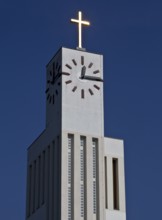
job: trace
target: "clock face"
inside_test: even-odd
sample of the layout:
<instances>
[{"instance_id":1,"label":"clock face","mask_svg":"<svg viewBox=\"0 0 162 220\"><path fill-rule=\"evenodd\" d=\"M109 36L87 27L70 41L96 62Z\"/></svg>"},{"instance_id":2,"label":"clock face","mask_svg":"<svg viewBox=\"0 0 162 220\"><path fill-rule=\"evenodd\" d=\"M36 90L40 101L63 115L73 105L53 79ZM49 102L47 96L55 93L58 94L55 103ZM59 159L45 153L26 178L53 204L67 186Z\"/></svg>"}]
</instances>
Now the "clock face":
<instances>
[{"instance_id":1,"label":"clock face","mask_svg":"<svg viewBox=\"0 0 162 220\"><path fill-rule=\"evenodd\" d=\"M60 66L59 62L54 61L52 64L51 68L48 70L47 75L47 87L46 92L45 90L47 100L49 103L50 104L54 104L55 102L56 96L58 96L58 89L59 91L58 87L59 87L61 83L59 79L61 75L61 64Z\"/></svg>"},{"instance_id":2,"label":"clock face","mask_svg":"<svg viewBox=\"0 0 162 220\"><path fill-rule=\"evenodd\" d=\"M101 71L99 67L97 69L95 63L90 60L85 58L84 56L80 56L78 59L74 58L72 58L69 62L65 64L65 68L66 70L69 74L65 79L65 84L70 88L73 93L79 93L80 98L83 99L89 96L91 97L95 95L100 90L101 84L103 81L103 79L101 77Z\"/></svg>"}]
</instances>

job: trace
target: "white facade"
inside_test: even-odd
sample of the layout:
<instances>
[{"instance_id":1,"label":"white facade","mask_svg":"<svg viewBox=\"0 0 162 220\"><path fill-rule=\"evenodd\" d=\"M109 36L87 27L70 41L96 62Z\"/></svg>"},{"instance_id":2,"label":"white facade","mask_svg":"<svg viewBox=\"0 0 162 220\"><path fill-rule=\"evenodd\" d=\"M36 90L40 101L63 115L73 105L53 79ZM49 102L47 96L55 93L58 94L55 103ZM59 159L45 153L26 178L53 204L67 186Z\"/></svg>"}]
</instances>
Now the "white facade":
<instances>
[{"instance_id":1,"label":"white facade","mask_svg":"<svg viewBox=\"0 0 162 220\"><path fill-rule=\"evenodd\" d=\"M125 189L123 141L104 137L103 88L103 56L83 51L61 48L51 60L47 66L46 111L46 128L28 149L28 167L27 188L26 219L33 220L96 220L126 220L125 203Z\"/></svg>"}]
</instances>

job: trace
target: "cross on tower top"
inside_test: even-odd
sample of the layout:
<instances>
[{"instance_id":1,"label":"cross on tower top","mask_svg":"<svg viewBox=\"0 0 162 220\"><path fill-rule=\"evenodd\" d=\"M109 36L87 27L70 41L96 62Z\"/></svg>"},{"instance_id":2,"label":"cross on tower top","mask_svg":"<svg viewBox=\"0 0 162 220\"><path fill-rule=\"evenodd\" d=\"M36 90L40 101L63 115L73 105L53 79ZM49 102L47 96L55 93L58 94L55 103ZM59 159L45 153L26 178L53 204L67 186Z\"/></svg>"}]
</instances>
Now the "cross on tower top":
<instances>
[{"instance_id":1,"label":"cross on tower top","mask_svg":"<svg viewBox=\"0 0 162 220\"><path fill-rule=\"evenodd\" d=\"M82 13L80 10L78 13L78 20L76 19L71 19L71 22L76 23L78 23L78 49L82 49L82 25L86 25L89 26L90 24L90 22L82 20Z\"/></svg>"}]
</instances>

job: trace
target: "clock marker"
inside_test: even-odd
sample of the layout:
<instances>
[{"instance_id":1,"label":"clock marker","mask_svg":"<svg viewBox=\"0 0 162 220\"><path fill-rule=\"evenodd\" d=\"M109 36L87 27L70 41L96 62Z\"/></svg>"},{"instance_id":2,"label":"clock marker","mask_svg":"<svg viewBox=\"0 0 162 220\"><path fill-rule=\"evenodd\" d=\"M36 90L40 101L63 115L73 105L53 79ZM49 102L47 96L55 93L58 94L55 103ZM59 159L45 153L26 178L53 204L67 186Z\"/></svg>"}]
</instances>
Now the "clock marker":
<instances>
[{"instance_id":1,"label":"clock marker","mask_svg":"<svg viewBox=\"0 0 162 220\"><path fill-rule=\"evenodd\" d=\"M75 59L72 59L72 61L76 67L77 63Z\"/></svg>"},{"instance_id":2,"label":"clock marker","mask_svg":"<svg viewBox=\"0 0 162 220\"><path fill-rule=\"evenodd\" d=\"M88 67L89 68L91 68L93 65L93 63L91 62Z\"/></svg>"},{"instance_id":3,"label":"clock marker","mask_svg":"<svg viewBox=\"0 0 162 220\"><path fill-rule=\"evenodd\" d=\"M47 100L48 100L50 96L48 93Z\"/></svg>"},{"instance_id":4,"label":"clock marker","mask_svg":"<svg viewBox=\"0 0 162 220\"><path fill-rule=\"evenodd\" d=\"M56 70L58 67L58 61L56 64Z\"/></svg>"},{"instance_id":5,"label":"clock marker","mask_svg":"<svg viewBox=\"0 0 162 220\"><path fill-rule=\"evenodd\" d=\"M58 74L60 72L61 66L59 66L58 69Z\"/></svg>"},{"instance_id":6,"label":"clock marker","mask_svg":"<svg viewBox=\"0 0 162 220\"><path fill-rule=\"evenodd\" d=\"M61 84L59 81L58 83L59 87Z\"/></svg>"},{"instance_id":7,"label":"clock marker","mask_svg":"<svg viewBox=\"0 0 162 220\"><path fill-rule=\"evenodd\" d=\"M68 64L66 64L66 67L70 69L72 69L72 67Z\"/></svg>"},{"instance_id":8,"label":"clock marker","mask_svg":"<svg viewBox=\"0 0 162 220\"><path fill-rule=\"evenodd\" d=\"M95 74L96 74L100 72L101 71L97 70L92 73Z\"/></svg>"},{"instance_id":9,"label":"clock marker","mask_svg":"<svg viewBox=\"0 0 162 220\"><path fill-rule=\"evenodd\" d=\"M82 89L81 92L81 98L84 99L84 89Z\"/></svg>"},{"instance_id":10,"label":"clock marker","mask_svg":"<svg viewBox=\"0 0 162 220\"><path fill-rule=\"evenodd\" d=\"M72 82L72 81L73 80L69 80L64 83L69 84Z\"/></svg>"},{"instance_id":11,"label":"clock marker","mask_svg":"<svg viewBox=\"0 0 162 220\"><path fill-rule=\"evenodd\" d=\"M55 77L55 61L53 64L53 73ZM52 75L52 72L49 74Z\"/></svg>"},{"instance_id":12,"label":"clock marker","mask_svg":"<svg viewBox=\"0 0 162 220\"><path fill-rule=\"evenodd\" d=\"M94 89L95 87L97 90L101 90L99 89L101 88L96 85L94 85Z\"/></svg>"},{"instance_id":13,"label":"clock marker","mask_svg":"<svg viewBox=\"0 0 162 220\"><path fill-rule=\"evenodd\" d=\"M53 99L53 105L55 101L55 98L53 94L52 101Z\"/></svg>"},{"instance_id":14,"label":"clock marker","mask_svg":"<svg viewBox=\"0 0 162 220\"><path fill-rule=\"evenodd\" d=\"M89 88L89 93L92 95L94 95L93 91L90 89Z\"/></svg>"},{"instance_id":15,"label":"clock marker","mask_svg":"<svg viewBox=\"0 0 162 220\"><path fill-rule=\"evenodd\" d=\"M46 93L48 93L49 89L48 87L45 92Z\"/></svg>"},{"instance_id":16,"label":"clock marker","mask_svg":"<svg viewBox=\"0 0 162 220\"><path fill-rule=\"evenodd\" d=\"M81 56L81 65L84 65L84 56Z\"/></svg>"},{"instance_id":17,"label":"clock marker","mask_svg":"<svg viewBox=\"0 0 162 220\"><path fill-rule=\"evenodd\" d=\"M63 72L62 71L62 75L66 75L69 76L70 74L71 73Z\"/></svg>"},{"instance_id":18,"label":"clock marker","mask_svg":"<svg viewBox=\"0 0 162 220\"><path fill-rule=\"evenodd\" d=\"M52 97L50 95L49 103L51 103L51 101Z\"/></svg>"},{"instance_id":19,"label":"clock marker","mask_svg":"<svg viewBox=\"0 0 162 220\"><path fill-rule=\"evenodd\" d=\"M76 85L72 90L74 93L76 91L77 87Z\"/></svg>"},{"instance_id":20,"label":"clock marker","mask_svg":"<svg viewBox=\"0 0 162 220\"><path fill-rule=\"evenodd\" d=\"M51 81L49 80L47 80L48 85Z\"/></svg>"},{"instance_id":21,"label":"clock marker","mask_svg":"<svg viewBox=\"0 0 162 220\"><path fill-rule=\"evenodd\" d=\"M52 72L50 70L50 76L52 76Z\"/></svg>"}]
</instances>

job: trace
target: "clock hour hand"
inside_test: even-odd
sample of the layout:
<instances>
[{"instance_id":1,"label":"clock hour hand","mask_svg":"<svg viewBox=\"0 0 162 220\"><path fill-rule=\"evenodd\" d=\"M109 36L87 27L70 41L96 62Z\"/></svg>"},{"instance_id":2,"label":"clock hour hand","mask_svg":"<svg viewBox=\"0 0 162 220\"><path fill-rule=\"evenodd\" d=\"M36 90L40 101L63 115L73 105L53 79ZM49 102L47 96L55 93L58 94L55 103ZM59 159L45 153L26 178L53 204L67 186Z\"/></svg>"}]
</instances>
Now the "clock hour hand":
<instances>
[{"instance_id":1,"label":"clock hour hand","mask_svg":"<svg viewBox=\"0 0 162 220\"><path fill-rule=\"evenodd\" d=\"M84 65L81 70L81 77L79 78L84 79L86 71L86 67Z\"/></svg>"},{"instance_id":2,"label":"clock hour hand","mask_svg":"<svg viewBox=\"0 0 162 220\"><path fill-rule=\"evenodd\" d=\"M99 78L101 77L90 76L86 75L86 77L85 75L83 79L95 81L98 81L103 82L103 79Z\"/></svg>"}]
</instances>

